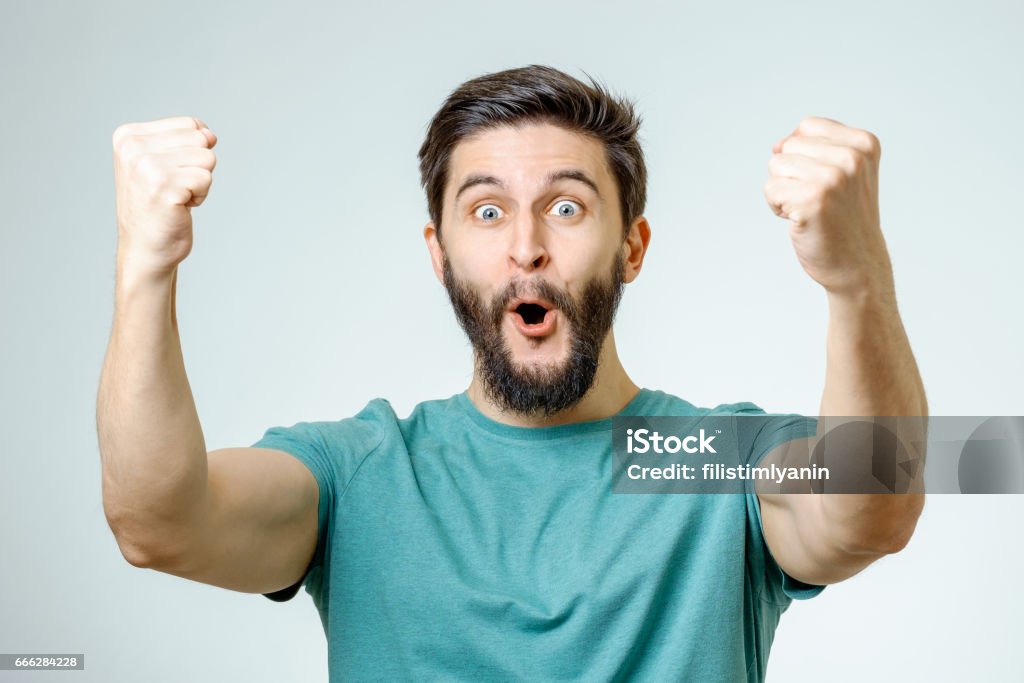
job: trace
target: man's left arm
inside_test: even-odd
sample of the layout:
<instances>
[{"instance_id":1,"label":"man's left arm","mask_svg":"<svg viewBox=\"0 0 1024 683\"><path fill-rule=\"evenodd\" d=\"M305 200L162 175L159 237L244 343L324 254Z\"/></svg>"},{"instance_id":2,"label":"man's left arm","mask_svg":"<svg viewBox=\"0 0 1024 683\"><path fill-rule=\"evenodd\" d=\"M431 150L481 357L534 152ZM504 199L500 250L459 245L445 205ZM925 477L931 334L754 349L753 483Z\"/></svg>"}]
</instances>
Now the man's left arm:
<instances>
[{"instance_id":1,"label":"man's left arm","mask_svg":"<svg viewBox=\"0 0 1024 683\"><path fill-rule=\"evenodd\" d=\"M820 416L927 416L927 403L921 378L897 308L892 267L881 229L878 204L878 168L882 149L875 135L819 116L803 118L794 132L774 145L764 194L776 215L790 220L790 236L799 260L806 272L825 289L829 306L826 379L820 407ZM759 493L764 536L773 557L787 574L805 583L821 585L839 582L857 573L882 556L900 551L908 543L924 504L924 493L776 494ZM803 452L803 464L821 436L821 431L800 449L783 444L764 461Z\"/></svg>"}]
</instances>

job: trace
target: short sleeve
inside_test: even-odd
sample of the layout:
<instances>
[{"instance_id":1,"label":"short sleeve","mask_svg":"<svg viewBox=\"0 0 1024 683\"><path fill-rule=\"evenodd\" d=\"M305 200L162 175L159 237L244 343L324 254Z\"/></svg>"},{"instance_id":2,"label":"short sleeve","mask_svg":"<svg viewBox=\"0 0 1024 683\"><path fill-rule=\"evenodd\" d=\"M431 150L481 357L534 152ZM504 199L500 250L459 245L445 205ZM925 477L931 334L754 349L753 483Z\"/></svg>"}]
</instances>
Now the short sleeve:
<instances>
[{"instance_id":1,"label":"short sleeve","mask_svg":"<svg viewBox=\"0 0 1024 683\"><path fill-rule=\"evenodd\" d=\"M336 481L326 442L315 423L301 422L288 427L279 426L268 429L252 447L276 449L290 454L306 465L316 480L319 488L317 545L312 561L301 579L290 587L272 593L262 594L267 598L279 602L290 600L297 594L303 583L307 583L307 591L311 593L318 591L326 550L330 537L331 515L334 505Z\"/></svg>"},{"instance_id":2,"label":"short sleeve","mask_svg":"<svg viewBox=\"0 0 1024 683\"><path fill-rule=\"evenodd\" d=\"M745 454L749 454L746 462L753 466L776 447L788 441L815 436L817 429L817 419L796 414L766 414L764 410L751 403L742 403L735 414L742 415L764 416L764 419L743 419L737 421L738 441ZM770 593L765 596L769 601L778 602L786 598L802 600L813 598L822 593L826 586L803 583L784 572L772 555L765 540L759 499L753 490L752 482L748 482L750 488L746 493L749 532L755 540L755 546L762 558L767 576L766 590Z\"/></svg>"},{"instance_id":3,"label":"short sleeve","mask_svg":"<svg viewBox=\"0 0 1024 683\"><path fill-rule=\"evenodd\" d=\"M340 502L364 460L382 444L388 435L393 439L400 439L395 412L386 399L372 399L356 416L333 421L299 422L288 427L278 426L270 428L252 447L271 448L289 453L309 468L317 482L319 490L317 547L310 565L303 577L296 584L276 592L264 594L269 599L280 602L292 599L304 584L318 606L325 605L329 596L330 574L331 538L335 535Z\"/></svg>"}]
</instances>

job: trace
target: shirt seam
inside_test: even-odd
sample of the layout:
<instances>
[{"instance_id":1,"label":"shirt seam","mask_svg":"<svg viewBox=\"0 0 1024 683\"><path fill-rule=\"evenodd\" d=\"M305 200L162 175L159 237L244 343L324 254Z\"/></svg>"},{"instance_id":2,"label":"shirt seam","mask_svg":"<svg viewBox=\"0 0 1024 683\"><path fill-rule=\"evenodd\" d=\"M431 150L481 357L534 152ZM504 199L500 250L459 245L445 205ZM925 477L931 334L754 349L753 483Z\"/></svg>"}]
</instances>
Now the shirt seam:
<instances>
[{"instance_id":1,"label":"shirt seam","mask_svg":"<svg viewBox=\"0 0 1024 683\"><path fill-rule=\"evenodd\" d=\"M621 412L609 417L587 422L592 426L580 431L570 432L551 436L535 435L518 437L505 433L500 429L496 429L482 422L480 418L487 419L486 416L472 414L473 406L460 406L457 394L456 399L456 409L471 426L480 433L493 437L509 444L522 445L526 444L547 445L563 441L569 441L596 434L611 434L614 430L613 419L618 418L641 417L646 414L643 410L635 409L625 413ZM641 387L641 392L646 392L641 407L645 408L649 406L651 396L655 390ZM606 425L594 426L594 422L606 422ZM574 422L569 424L560 426L573 426Z\"/></svg>"},{"instance_id":2,"label":"shirt seam","mask_svg":"<svg viewBox=\"0 0 1024 683\"><path fill-rule=\"evenodd\" d=\"M362 456L358 464L341 489L337 496L336 502L340 502L348 492L355 478L361 470L368 457L381 447L385 441L385 436L381 435L377 443Z\"/></svg>"},{"instance_id":3,"label":"shirt seam","mask_svg":"<svg viewBox=\"0 0 1024 683\"><path fill-rule=\"evenodd\" d=\"M508 444L513 444L519 446L525 446L530 445L543 446L561 442L576 440L589 435L610 435L614 429L610 425L606 428L597 428L566 435L536 438L531 437L518 438L498 433L478 424L467 416L467 421L471 424L473 429L479 433Z\"/></svg>"}]
</instances>

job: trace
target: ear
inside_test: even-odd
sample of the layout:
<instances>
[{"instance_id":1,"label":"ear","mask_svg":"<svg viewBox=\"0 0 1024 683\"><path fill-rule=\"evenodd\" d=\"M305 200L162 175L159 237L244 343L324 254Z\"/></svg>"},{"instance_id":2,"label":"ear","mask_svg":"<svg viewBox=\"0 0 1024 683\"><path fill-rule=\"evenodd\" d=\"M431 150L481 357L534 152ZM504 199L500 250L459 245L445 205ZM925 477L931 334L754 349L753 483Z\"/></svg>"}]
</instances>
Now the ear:
<instances>
[{"instance_id":1,"label":"ear","mask_svg":"<svg viewBox=\"0 0 1024 683\"><path fill-rule=\"evenodd\" d=\"M431 259L433 269L438 280L442 285L444 284L443 267L444 253L438 238L437 230L432 222L428 222L424 227L423 234Z\"/></svg>"},{"instance_id":2,"label":"ear","mask_svg":"<svg viewBox=\"0 0 1024 683\"><path fill-rule=\"evenodd\" d=\"M624 283L632 282L639 274L650 241L651 231L649 224L644 217L640 215L632 224L626 239L622 246L625 258Z\"/></svg>"}]
</instances>

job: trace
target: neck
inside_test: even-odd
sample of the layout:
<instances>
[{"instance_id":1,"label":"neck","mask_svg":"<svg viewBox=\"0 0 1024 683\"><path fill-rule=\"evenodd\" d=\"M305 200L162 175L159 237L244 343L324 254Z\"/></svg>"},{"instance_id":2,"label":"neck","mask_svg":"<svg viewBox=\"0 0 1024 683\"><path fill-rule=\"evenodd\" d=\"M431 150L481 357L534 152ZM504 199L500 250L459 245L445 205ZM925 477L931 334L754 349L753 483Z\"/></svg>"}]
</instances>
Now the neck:
<instances>
[{"instance_id":1,"label":"neck","mask_svg":"<svg viewBox=\"0 0 1024 683\"><path fill-rule=\"evenodd\" d=\"M503 410L486 396L478 371L474 369L474 375L466 394L481 413L493 420L507 425L527 427L546 427L607 418L619 413L641 390L628 376L618 357L613 332L609 331L601 350L598 368L592 385L580 401L570 408L551 416L528 416Z\"/></svg>"}]
</instances>

